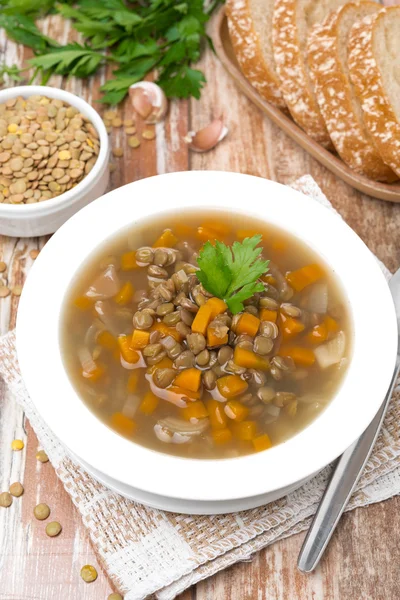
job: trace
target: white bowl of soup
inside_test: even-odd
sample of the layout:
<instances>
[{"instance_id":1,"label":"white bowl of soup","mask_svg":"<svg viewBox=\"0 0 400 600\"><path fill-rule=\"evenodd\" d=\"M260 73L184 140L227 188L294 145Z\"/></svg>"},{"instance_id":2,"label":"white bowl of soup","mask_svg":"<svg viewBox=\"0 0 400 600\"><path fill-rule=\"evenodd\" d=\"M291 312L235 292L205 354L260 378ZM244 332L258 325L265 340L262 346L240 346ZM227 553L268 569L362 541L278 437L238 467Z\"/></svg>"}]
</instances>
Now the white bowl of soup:
<instances>
[{"instance_id":1,"label":"white bowl of soup","mask_svg":"<svg viewBox=\"0 0 400 600\"><path fill-rule=\"evenodd\" d=\"M22 373L31 397L48 425L75 455L105 481L119 483L119 490L138 490L137 498L154 505L191 512L221 512L256 506L284 495L340 455L362 432L374 416L384 396L394 368L397 342L396 318L387 283L374 256L341 218L311 199L280 184L252 176L220 172L182 172L141 180L110 192L72 217L45 246L28 277L20 302L17 326L17 347Z\"/></svg>"}]
</instances>

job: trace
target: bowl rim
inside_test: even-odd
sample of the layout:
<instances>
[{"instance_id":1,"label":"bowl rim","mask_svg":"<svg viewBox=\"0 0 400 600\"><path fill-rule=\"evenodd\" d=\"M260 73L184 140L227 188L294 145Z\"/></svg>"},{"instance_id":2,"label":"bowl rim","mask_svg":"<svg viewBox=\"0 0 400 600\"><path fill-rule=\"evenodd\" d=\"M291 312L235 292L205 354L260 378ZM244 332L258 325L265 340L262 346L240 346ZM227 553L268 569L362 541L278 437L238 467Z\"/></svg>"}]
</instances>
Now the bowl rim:
<instances>
[{"instance_id":1,"label":"bowl rim","mask_svg":"<svg viewBox=\"0 0 400 600\"><path fill-rule=\"evenodd\" d=\"M351 228L338 216L321 204L286 186L254 176L215 171L191 171L156 176L129 184L109 193L83 209L62 226L46 245L37 259L23 289L17 319L17 350L22 374L31 397L45 421L62 442L87 463L112 478L154 494L199 501L234 499L260 495L288 486L317 472L342 453L366 428L378 410L392 377L397 347L397 323L391 294L377 260ZM339 390L324 411L308 426L289 440L263 452L230 459L208 460L183 458L157 452L131 442L117 434L100 421L79 398L65 371L59 344L59 322L64 294L83 258L131 221L132 228L139 221L160 214L159 199L169 197L175 205L161 212L174 213L195 209L229 210L258 217L294 233L309 246L320 252L326 263L332 267L346 291L353 325L353 355ZM365 321L376 302L380 307L380 327L365 328ZM131 203L134 196L152 198L154 202ZM65 246L74 239L74 252L65 258ZM260 198L264 198L267 215L260 217ZM380 377L365 377L365 373L380 372ZM381 353L370 353L370 347L381 347ZM347 409L347 421L340 411L340 407ZM88 227L93 222L97 223L96 229ZM141 466L130 470L127 465ZM58 402L53 402L56 389ZM247 204L243 210L243 196ZM302 236L297 232L301 224Z\"/></svg>"},{"instance_id":2,"label":"bowl rim","mask_svg":"<svg viewBox=\"0 0 400 600\"><path fill-rule=\"evenodd\" d=\"M4 101L12 97L19 96L25 97L39 94L55 99L60 99L72 105L89 118L99 135L100 147L99 153L96 161L90 173L81 180L76 186L56 197L40 203L22 204L0 204L0 211L2 218L15 218L24 215L23 217L36 216L40 213L47 213L60 209L66 205L73 202L76 198L81 196L91 187L92 187L101 173L108 155L108 136L106 128L100 116L94 108L82 98L71 92L54 87L37 85L26 85L0 90L0 102Z\"/></svg>"}]
</instances>

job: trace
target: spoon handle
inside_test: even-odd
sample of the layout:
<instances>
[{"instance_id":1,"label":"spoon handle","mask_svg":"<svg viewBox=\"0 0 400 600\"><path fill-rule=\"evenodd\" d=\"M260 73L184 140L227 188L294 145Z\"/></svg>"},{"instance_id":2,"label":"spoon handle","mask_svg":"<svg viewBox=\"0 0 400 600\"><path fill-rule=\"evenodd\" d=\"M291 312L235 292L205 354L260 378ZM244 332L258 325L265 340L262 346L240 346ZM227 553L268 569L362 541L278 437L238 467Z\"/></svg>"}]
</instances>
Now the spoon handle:
<instances>
[{"instance_id":1,"label":"spoon handle","mask_svg":"<svg viewBox=\"0 0 400 600\"><path fill-rule=\"evenodd\" d=\"M368 460L380 430L393 391L400 367L400 361L398 357L392 380L385 398L375 417L363 434L348 448L338 460L332 475L302 546L298 560L298 569L303 572L311 572L316 568L323 554L361 474Z\"/></svg>"}]
</instances>

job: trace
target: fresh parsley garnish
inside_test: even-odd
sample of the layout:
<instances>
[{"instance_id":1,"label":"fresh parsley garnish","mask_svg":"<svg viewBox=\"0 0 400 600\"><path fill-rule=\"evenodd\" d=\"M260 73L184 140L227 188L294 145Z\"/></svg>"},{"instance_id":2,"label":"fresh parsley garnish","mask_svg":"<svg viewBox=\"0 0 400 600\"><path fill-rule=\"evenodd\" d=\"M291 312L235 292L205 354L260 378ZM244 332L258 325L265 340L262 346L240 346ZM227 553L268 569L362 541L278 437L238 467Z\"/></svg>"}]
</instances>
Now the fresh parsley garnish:
<instances>
[{"instance_id":1,"label":"fresh parsley garnish","mask_svg":"<svg viewBox=\"0 0 400 600\"><path fill-rule=\"evenodd\" d=\"M264 290L264 285L257 281L268 269L269 261L261 260L262 247L257 247L263 237L259 234L249 238L245 238L242 243L235 241L231 247L217 240L213 246L208 240L202 248L197 260L200 270L195 273L205 289L209 292L225 301L230 311L235 314L243 310L243 302L255 294Z\"/></svg>"},{"instance_id":2,"label":"fresh parsley garnish","mask_svg":"<svg viewBox=\"0 0 400 600\"><path fill-rule=\"evenodd\" d=\"M125 97L131 85L141 80L150 72L157 72L157 82L169 97L187 98L192 96L198 99L206 79L202 72L191 66L199 60L203 41L208 40L205 27L211 13L222 0L216 0L206 3L201 0L143 0L129 3L122 0L69 0L59 3L54 0L0 0L0 28L4 29L9 38L32 49L36 56L28 62L35 70L35 76L41 75L43 84L54 74L85 78L95 73L107 63L113 67L112 75L101 88L104 93L101 102L115 105ZM50 14L58 14L71 21L73 28L85 39L82 44L76 42L63 45L41 33L35 20Z\"/></svg>"}]
</instances>

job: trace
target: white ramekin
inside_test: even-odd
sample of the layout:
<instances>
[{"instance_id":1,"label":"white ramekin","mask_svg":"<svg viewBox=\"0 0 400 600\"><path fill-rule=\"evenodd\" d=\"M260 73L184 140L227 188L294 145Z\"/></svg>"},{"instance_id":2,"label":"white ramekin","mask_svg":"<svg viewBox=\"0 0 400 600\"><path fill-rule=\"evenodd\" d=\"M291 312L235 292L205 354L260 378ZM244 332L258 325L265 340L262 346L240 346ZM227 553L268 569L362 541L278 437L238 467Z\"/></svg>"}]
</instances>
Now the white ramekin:
<instances>
[{"instance_id":1,"label":"white ramekin","mask_svg":"<svg viewBox=\"0 0 400 600\"><path fill-rule=\"evenodd\" d=\"M232 173L207 171L174 173L141 180L113 191L85 208L65 223L46 245L33 266L23 290L17 319L17 347L22 374L31 397L41 415L56 435L84 462L114 481L143 492L143 501L151 497L181 499L180 507L196 505L196 512L207 512L215 505L217 513L236 509L238 500L246 499L245 507L255 506L280 497L341 454L367 427L381 404L393 372L397 346L397 325L393 303L387 284L376 259L360 239L341 218L315 201L285 186L260 178ZM150 450L121 437L100 421L79 398L64 367L60 345L60 318L66 293L82 263L111 236L129 226L129 239L134 241L134 225L163 214L179 214L184 223L186 211L202 208L250 215L295 234L318 253L336 273L346 294L350 316L353 326L352 357L342 384L329 405L309 426L286 442L264 452L226 460L199 460L180 458ZM159 506L159 500L146 500Z\"/></svg>"},{"instance_id":2,"label":"white ramekin","mask_svg":"<svg viewBox=\"0 0 400 600\"><path fill-rule=\"evenodd\" d=\"M107 132L104 123L96 111L85 101L74 94L60 89L46 86L21 86L0 90L0 104L15 96L21 96L25 97L38 94L61 100L75 107L83 114L88 117L99 134L100 144L100 151L96 162L90 173L78 184L58 197L38 203L16 205L0 203L0 234L18 237L25 237L38 236L53 233L67 220L79 210L103 194L107 187L109 179L109 144Z\"/></svg>"}]
</instances>

